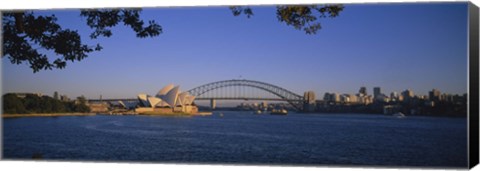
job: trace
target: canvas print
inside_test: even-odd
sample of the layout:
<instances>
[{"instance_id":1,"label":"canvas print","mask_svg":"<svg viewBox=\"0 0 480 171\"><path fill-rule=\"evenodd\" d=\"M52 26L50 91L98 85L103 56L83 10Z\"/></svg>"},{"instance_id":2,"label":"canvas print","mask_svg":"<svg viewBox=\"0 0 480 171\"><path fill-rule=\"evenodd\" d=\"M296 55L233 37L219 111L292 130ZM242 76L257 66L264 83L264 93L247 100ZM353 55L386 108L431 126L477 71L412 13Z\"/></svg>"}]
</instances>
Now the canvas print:
<instances>
[{"instance_id":1,"label":"canvas print","mask_svg":"<svg viewBox=\"0 0 480 171\"><path fill-rule=\"evenodd\" d=\"M2 10L2 160L126 162L155 163L241 164L254 165L412 167L431 168L468 168L467 146L468 2L445 2L441 3L402 3L279 5L221 6L31 10L24 11Z\"/></svg>"}]
</instances>

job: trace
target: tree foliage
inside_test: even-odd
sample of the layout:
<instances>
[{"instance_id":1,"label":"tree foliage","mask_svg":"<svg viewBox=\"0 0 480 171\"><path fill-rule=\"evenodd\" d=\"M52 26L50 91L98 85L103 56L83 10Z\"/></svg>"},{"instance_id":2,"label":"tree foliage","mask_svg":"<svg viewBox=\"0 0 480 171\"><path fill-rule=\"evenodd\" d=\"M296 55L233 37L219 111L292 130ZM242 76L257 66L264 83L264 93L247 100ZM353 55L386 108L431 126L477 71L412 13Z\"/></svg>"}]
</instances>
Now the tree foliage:
<instances>
[{"instance_id":1,"label":"tree foliage","mask_svg":"<svg viewBox=\"0 0 480 171\"><path fill-rule=\"evenodd\" d=\"M93 46L85 44L76 30L64 29L57 23L57 19L55 15L47 16L39 16L30 11L23 11L19 12L3 12L2 22L3 28L3 57L7 57L12 64L28 63L34 72L55 68L61 69L65 67L68 61L74 62L83 60L90 53L94 51L99 51L103 48L98 44ZM150 20L146 27L139 14L141 10L137 9L114 9L112 10L82 10L80 15L86 18L88 26L94 30L90 38L94 39L100 36L108 37L112 35L110 28L122 22L123 24L131 27L137 34L141 38L158 36L162 31L161 26ZM40 51L40 49L54 52L59 57L51 61L48 56Z\"/></svg>"},{"instance_id":2,"label":"tree foliage","mask_svg":"<svg viewBox=\"0 0 480 171\"><path fill-rule=\"evenodd\" d=\"M277 18L279 21L293 27L298 30L303 30L307 34L316 34L317 31L321 29L321 25L318 19L321 18L326 18L328 17L333 18L339 16L340 12L343 11L344 7L343 5L299 5L293 6L285 5L277 6L276 12ZM250 7L232 6L230 8L234 16L238 16L244 14L249 18L254 15Z\"/></svg>"},{"instance_id":3,"label":"tree foliage","mask_svg":"<svg viewBox=\"0 0 480 171\"><path fill-rule=\"evenodd\" d=\"M11 93L8 93L3 96L3 112L10 114L17 114L40 113L54 113L77 112L82 112L80 113L90 112L90 108L86 104L86 99L83 97L79 97L76 102L72 101L61 101L57 99L47 96L39 96L32 94L28 94L23 98L21 98L16 95Z\"/></svg>"},{"instance_id":4,"label":"tree foliage","mask_svg":"<svg viewBox=\"0 0 480 171\"><path fill-rule=\"evenodd\" d=\"M77 101L75 102L74 109L75 111L85 113L85 112L89 112L90 110L90 108L86 105L86 101L87 101L85 97L83 95L79 97L77 97Z\"/></svg>"},{"instance_id":5,"label":"tree foliage","mask_svg":"<svg viewBox=\"0 0 480 171\"><path fill-rule=\"evenodd\" d=\"M46 16L36 15L31 11L20 11L18 12L3 12L2 22L3 28L3 44L2 48L3 52L2 58L7 57L12 64L17 64L27 63L34 73L43 70L60 69L65 68L68 62L80 61L88 57L89 53L102 50L101 44L91 45L85 44L77 30L66 29L57 23L57 19L55 15ZM87 10L81 10L80 16L86 19L86 25L93 30L88 38L94 39L101 37L108 37L112 36L112 28L122 23L133 30L138 38L153 37L160 35L162 32L162 27L153 20L148 21L148 24L140 19L141 9L91 9ZM328 17L337 17L344 7L341 5L321 5L293 6L279 5L276 10L277 19L281 22L293 27L298 30L303 30L307 34L315 34L321 27L320 23L317 19ZM232 6L230 9L234 16L245 15L249 18L253 16L253 10L247 6ZM45 51L53 51L57 58L45 55Z\"/></svg>"},{"instance_id":6,"label":"tree foliage","mask_svg":"<svg viewBox=\"0 0 480 171\"><path fill-rule=\"evenodd\" d=\"M3 101L4 113L26 113L26 108L25 110L24 102L14 94L7 94L3 96Z\"/></svg>"},{"instance_id":7,"label":"tree foliage","mask_svg":"<svg viewBox=\"0 0 480 171\"><path fill-rule=\"evenodd\" d=\"M253 12L250 7L234 6L230 6L232 7L229 7L232 12L234 16L238 16L242 14L242 13L246 15L248 19L249 18L252 16L253 16Z\"/></svg>"},{"instance_id":8,"label":"tree foliage","mask_svg":"<svg viewBox=\"0 0 480 171\"><path fill-rule=\"evenodd\" d=\"M87 21L87 25L91 28L96 30L89 36L94 39L99 36L110 37L112 34L110 28L115 26L121 22L125 25L129 26L136 32L136 36L140 38L151 37L157 36L162 33L162 28L160 25L156 24L154 20L149 21L149 25L144 28L144 21L140 20L140 9L119 9L107 10L81 10L81 16L86 17Z\"/></svg>"}]
</instances>

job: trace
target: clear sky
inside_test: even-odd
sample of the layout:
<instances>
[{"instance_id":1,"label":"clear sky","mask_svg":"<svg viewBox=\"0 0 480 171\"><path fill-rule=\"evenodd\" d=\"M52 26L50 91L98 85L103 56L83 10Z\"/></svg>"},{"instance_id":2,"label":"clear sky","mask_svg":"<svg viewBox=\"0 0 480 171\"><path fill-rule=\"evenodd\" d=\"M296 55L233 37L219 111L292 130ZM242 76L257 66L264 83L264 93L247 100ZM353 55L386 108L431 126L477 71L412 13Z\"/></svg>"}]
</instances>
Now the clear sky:
<instances>
[{"instance_id":1,"label":"clear sky","mask_svg":"<svg viewBox=\"0 0 480 171\"><path fill-rule=\"evenodd\" d=\"M274 6L253 6L254 16L249 19L245 16L234 17L228 7L151 8L144 9L141 16L145 20L154 20L162 26L164 33L157 37L144 39L136 38L134 33L130 28L120 25L114 28L112 37L89 40L88 35L93 31L86 26L86 20L80 17L79 10L44 11L38 14L55 14L63 27L78 30L86 41L92 45L99 43L105 48L101 51L91 53L89 57L80 62L68 63L66 68L61 70L42 71L35 73L26 65L12 65L6 58L2 59L3 71L2 92L40 92L52 96L54 91L73 97L84 95L88 98L97 98L101 95L105 98L131 98L140 93L154 94L161 88L170 83L180 85L181 90L187 90L210 82L239 78L262 81L273 84L303 95L303 91L314 90L320 99L325 92L352 93L358 92L360 86L366 86L371 94L374 86L380 86L383 93L400 92L406 89L411 89L417 94L425 95L434 87L445 93L462 94L467 92L467 2L454 3L380 4L346 4L344 11L335 19L326 18L320 20L323 28L315 35L309 35L277 21Z\"/></svg>"}]
</instances>

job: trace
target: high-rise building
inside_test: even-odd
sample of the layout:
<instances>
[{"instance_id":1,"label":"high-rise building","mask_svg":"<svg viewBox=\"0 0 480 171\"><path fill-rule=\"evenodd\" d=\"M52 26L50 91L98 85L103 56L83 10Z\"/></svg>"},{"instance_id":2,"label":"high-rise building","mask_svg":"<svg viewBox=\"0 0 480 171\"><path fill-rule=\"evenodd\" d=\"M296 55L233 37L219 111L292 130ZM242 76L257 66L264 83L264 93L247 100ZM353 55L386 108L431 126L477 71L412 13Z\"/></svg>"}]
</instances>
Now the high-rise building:
<instances>
[{"instance_id":1,"label":"high-rise building","mask_svg":"<svg viewBox=\"0 0 480 171\"><path fill-rule=\"evenodd\" d=\"M381 88L379 87L375 87L373 88L374 96L373 95L374 99L380 98L379 97L381 94Z\"/></svg>"},{"instance_id":2,"label":"high-rise building","mask_svg":"<svg viewBox=\"0 0 480 171\"><path fill-rule=\"evenodd\" d=\"M440 99L441 93L440 91L436 89L431 89L433 90L429 92L429 100L434 101L439 101Z\"/></svg>"},{"instance_id":3,"label":"high-rise building","mask_svg":"<svg viewBox=\"0 0 480 171\"><path fill-rule=\"evenodd\" d=\"M414 94L412 90L408 89L402 92L403 100L406 100L407 101L414 97Z\"/></svg>"},{"instance_id":4,"label":"high-rise building","mask_svg":"<svg viewBox=\"0 0 480 171\"><path fill-rule=\"evenodd\" d=\"M332 93L332 95L331 93L332 97L333 100L331 101L338 102L340 101L340 95L337 93Z\"/></svg>"},{"instance_id":5,"label":"high-rise building","mask_svg":"<svg viewBox=\"0 0 480 171\"><path fill-rule=\"evenodd\" d=\"M360 94L364 96L368 95L367 94L367 90L366 87L361 87L359 91L359 95Z\"/></svg>"},{"instance_id":6,"label":"high-rise building","mask_svg":"<svg viewBox=\"0 0 480 171\"><path fill-rule=\"evenodd\" d=\"M304 93L304 112L311 112L315 111L316 105L316 96L314 92L312 91L308 91Z\"/></svg>"},{"instance_id":7,"label":"high-rise building","mask_svg":"<svg viewBox=\"0 0 480 171\"><path fill-rule=\"evenodd\" d=\"M326 92L324 95L323 100L326 101L331 101L330 97L331 99L330 93Z\"/></svg>"},{"instance_id":8,"label":"high-rise building","mask_svg":"<svg viewBox=\"0 0 480 171\"><path fill-rule=\"evenodd\" d=\"M309 104L314 104L316 100L316 96L314 92L312 91L308 91L304 93L304 101Z\"/></svg>"},{"instance_id":9,"label":"high-rise building","mask_svg":"<svg viewBox=\"0 0 480 171\"><path fill-rule=\"evenodd\" d=\"M396 92L392 92L390 95L390 99L393 101L398 101L399 99L399 94Z\"/></svg>"}]
</instances>

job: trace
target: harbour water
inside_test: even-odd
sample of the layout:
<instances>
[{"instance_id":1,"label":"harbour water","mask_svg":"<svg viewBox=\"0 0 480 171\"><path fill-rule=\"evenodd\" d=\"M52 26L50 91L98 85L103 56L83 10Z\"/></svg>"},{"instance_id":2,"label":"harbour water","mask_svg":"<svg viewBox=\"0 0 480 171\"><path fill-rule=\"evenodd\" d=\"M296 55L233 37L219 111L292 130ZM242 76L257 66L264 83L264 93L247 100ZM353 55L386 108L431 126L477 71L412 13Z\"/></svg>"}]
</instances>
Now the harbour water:
<instances>
[{"instance_id":1,"label":"harbour water","mask_svg":"<svg viewBox=\"0 0 480 171\"><path fill-rule=\"evenodd\" d=\"M48 160L89 161L116 161L170 163L264 164L273 165L348 165L364 166L368 165L383 166L411 166L443 168L448 167L467 167L467 118L408 117L402 118L380 115L350 114L302 114L290 113L286 116L262 114L258 115L248 112L226 111L216 112L210 116L180 117L152 116L101 116L37 117L13 118L3 119L3 159L13 159L30 160L36 155Z\"/></svg>"}]
</instances>

